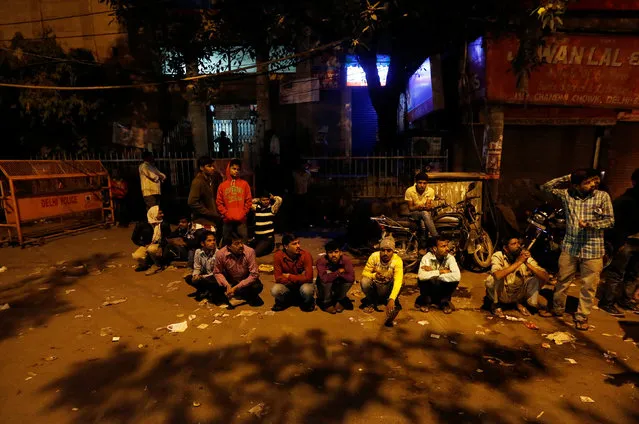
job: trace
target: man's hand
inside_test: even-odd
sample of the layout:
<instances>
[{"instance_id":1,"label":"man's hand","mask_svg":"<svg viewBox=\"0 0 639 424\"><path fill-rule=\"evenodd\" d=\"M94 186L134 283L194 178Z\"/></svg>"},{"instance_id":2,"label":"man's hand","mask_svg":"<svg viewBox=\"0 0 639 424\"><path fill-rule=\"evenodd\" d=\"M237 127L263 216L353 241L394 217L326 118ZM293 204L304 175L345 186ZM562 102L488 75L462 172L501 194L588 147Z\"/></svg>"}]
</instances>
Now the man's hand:
<instances>
[{"instance_id":1,"label":"man's hand","mask_svg":"<svg viewBox=\"0 0 639 424\"><path fill-rule=\"evenodd\" d=\"M522 264L526 263L526 262L530 256L531 256L529 251L525 250L522 250L517 260L518 263Z\"/></svg>"},{"instance_id":2,"label":"man's hand","mask_svg":"<svg viewBox=\"0 0 639 424\"><path fill-rule=\"evenodd\" d=\"M591 223L583 221L584 220L579 220L578 224L580 228L589 228L593 225Z\"/></svg>"},{"instance_id":3,"label":"man's hand","mask_svg":"<svg viewBox=\"0 0 639 424\"><path fill-rule=\"evenodd\" d=\"M421 267L421 269L428 272L433 270L433 268L431 266L425 265Z\"/></svg>"},{"instance_id":4,"label":"man's hand","mask_svg":"<svg viewBox=\"0 0 639 424\"><path fill-rule=\"evenodd\" d=\"M395 310L396 305L395 304L395 300L393 299L389 299L389 300L386 307L386 312L387 316L390 316Z\"/></svg>"},{"instance_id":5,"label":"man's hand","mask_svg":"<svg viewBox=\"0 0 639 424\"><path fill-rule=\"evenodd\" d=\"M380 271L376 272L375 277L376 280L382 280L384 279L384 275L380 272L378 272Z\"/></svg>"},{"instance_id":6,"label":"man's hand","mask_svg":"<svg viewBox=\"0 0 639 424\"><path fill-rule=\"evenodd\" d=\"M340 268L336 271L340 274L342 274L346 271L345 270L344 268Z\"/></svg>"},{"instance_id":7,"label":"man's hand","mask_svg":"<svg viewBox=\"0 0 639 424\"><path fill-rule=\"evenodd\" d=\"M440 269L439 271L440 275L445 274L451 273L450 269L447 269L443 268L445 269Z\"/></svg>"},{"instance_id":8,"label":"man's hand","mask_svg":"<svg viewBox=\"0 0 639 424\"><path fill-rule=\"evenodd\" d=\"M428 199L425 205L425 210L431 210L433 207L433 201L429 199L429 201Z\"/></svg>"},{"instance_id":9,"label":"man's hand","mask_svg":"<svg viewBox=\"0 0 639 424\"><path fill-rule=\"evenodd\" d=\"M282 276L286 279L288 280L290 276L290 274L288 273L283 273Z\"/></svg>"},{"instance_id":10,"label":"man's hand","mask_svg":"<svg viewBox=\"0 0 639 424\"><path fill-rule=\"evenodd\" d=\"M234 297L236 289L235 287L228 286L226 290L226 295L229 299L230 298Z\"/></svg>"},{"instance_id":11,"label":"man's hand","mask_svg":"<svg viewBox=\"0 0 639 424\"><path fill-rule=\"evenodd\" d=\"M192 278L192 281L195 282L196 282L202 279L202 277L199 273L198 275L194 275Z\"/></svg>"}]
</instances>

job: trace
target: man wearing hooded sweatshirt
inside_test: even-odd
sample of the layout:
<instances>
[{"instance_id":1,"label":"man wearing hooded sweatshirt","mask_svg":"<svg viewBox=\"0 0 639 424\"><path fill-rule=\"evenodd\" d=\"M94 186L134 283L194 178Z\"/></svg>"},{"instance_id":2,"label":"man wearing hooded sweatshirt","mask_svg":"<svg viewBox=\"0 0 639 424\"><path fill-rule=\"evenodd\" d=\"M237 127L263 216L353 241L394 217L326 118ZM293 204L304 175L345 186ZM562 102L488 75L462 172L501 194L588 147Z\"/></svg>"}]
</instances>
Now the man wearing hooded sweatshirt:
<instances>
[{"instance_id":1,"label":"man wearing hooded sweatshirt","mask_svg":"<svg viewBox=\"0 0 639 424\"><path fill-rule=\"evenodd\" d=\"M247 219L247 215L251 208L252 204L252 197L250 187L247 182L239 177L242 162L238 159L234 159L230 161L226 171L226 180L220 184L217 192L216 203L217 209L223 220L223 238L225 244L231 244L231 236L234 232L238 234L246 244L248 238Z\"/></svg>"},{"instance_id":2,"label":"man wearing hooded sweatshirt","mask_svg":"<svg viewBox=\"0 0 639 424\"><path fill-rule=\"evenodd\" d=\"M166 246L167 240L171 232L170 224L163 221L163 213L158 206L152 206L147 213L147 223L141 222L136 225L131 238L134 243L139 247L132 255L133 259L138 262L137 272L146 271L145 275L149 276L154 274L160 270L162 265L163 250ZM153 263L150 269L148 266L149 262Z\"/></svg>"}]
</instances>

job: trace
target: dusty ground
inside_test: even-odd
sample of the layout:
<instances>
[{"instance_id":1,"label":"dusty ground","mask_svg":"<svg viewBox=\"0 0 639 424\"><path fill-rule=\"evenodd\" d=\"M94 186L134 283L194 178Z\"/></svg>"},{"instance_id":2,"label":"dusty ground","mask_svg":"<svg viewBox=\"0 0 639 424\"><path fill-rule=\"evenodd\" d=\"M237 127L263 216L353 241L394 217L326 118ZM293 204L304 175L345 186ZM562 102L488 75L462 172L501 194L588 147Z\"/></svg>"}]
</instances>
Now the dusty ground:
<instances>
[{"instance_id":1,"label":"dusty ground","mask_svg":"<svg viewBox=\"0 0 639 424\"><path fill-rule=\"evenodd\" d=\"M576 332L569 322L532 318L541 330L530 330L520 322L490 319L479 308L483 294L481 274L463 273L462 285L454 300L459 310L448 317L439 312L420 313L411 308L416 295L415 276L409 276L402 295L405 308L393 329L382 328L383 314L373 315L374 321L357 309L334 316L318 311L307 315L294 308L275 314L270 314L272 275L263 275L265 305L259 308L241 307L233 311L201 304L186 296L192 290L180 280L184 270L170 270L148 278L131 269L129 231L112 228L52 241L41 247L0 249L0 263L9 269L0 275L0 304L9 303L11 309L0 311L0 423L181 423L202 422L229 423L252 422L289 423L417 423L440 422L471 423L639 423L639 361L637 345L627 338L639 339L639 316L632 315L621 321L595 310L590 322L596 327L587 333ZM544 348L544 334L564 330L576 336L576 342ZM187 319L195 314L184 333L170 333L163 327ZM321 250L323 239L304 239L305 246L316 256ZM103 301L125 298L125 303L102 307ZM358 305L362 293L354 289L351 295ZM579 396L589 396L595 403L583 403ZM237 316L250 311L256 315Z\"/></svg>"}]
</instances>

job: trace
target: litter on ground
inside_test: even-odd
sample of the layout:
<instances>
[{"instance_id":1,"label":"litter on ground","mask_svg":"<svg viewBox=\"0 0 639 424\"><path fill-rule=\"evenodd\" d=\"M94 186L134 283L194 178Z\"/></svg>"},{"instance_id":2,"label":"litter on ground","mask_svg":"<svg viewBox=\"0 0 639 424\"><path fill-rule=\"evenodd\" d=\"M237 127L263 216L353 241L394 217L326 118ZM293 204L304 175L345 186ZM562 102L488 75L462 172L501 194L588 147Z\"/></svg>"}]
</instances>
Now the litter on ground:
<instances>
[{"instance_id":1,"label":"litter on ground","mask_svg":"<svg viewBox=\"0 0 639 424\"><path fill-rule=\"evenodd\" d=\"M127 300L127 298L121 298L119 299L108 299L104 302L102 304L103 307L115 305L126 302Z\"/></svg>"},{"instance_id":2,"label":"litter on ground","mask_svg":"<svg viewBox=\"0 0 639 424\"><path fill-rule=\"evenodd\" d=\"M430 321L424 320L420 321L418 321L418 324L423 326L431 324L428 322Z\"/></svg>"},{"instance_id":3,"label":"litter on ground","mask_svg":"<svg viewBox=\"0 0 639 424\"><path fill-rule=\"evenodd\" d=\"M187 321L181 321L183 322L171 324L166 327L169 331L174 333L179 332L183 332L188 328L188 324Z\"/></svg>"},{"instance_id":4,"label":"litter on ground","mask_svg":"<svg viewBox=\"0 0 639 424\"><path fill-rule=\"evenodd\" d=\"M248 317L253 316L257 314L257 313L258 312L245 310L246 311L242 311L234 316L235 318L240 317Z\"/></svg>"},{"instance_id":5,"label":"litter on ground","mask_svg":"<svg viewBox=\"0 0 639 424\"><path fill-rule=\"evenodd\" d=\"M580 396L580 398L581 402L586 403L594 403L595 401L591 398L587 396Z\"/></svg>"},{"instance_id":6,"label":"litter on ground","mask_svg":"<svg viewBox=\"0 0 639 424\"><path fill-rule=\"evenodd\" d=\"M553 333L546 336L546 339L553 341L558 345L563 345L561 344L573 342L576 340L574 336L569 333L565 332L557 332Z\"/></svg>"},{"instance_id":7,"label":"litter on ground","mask_svg":"<svg viewBox=\"0 0 639 424\"><path fill-rule=\"evenodd\" d=\"M564 358L568 363L573 364L577 364L577 361L571 358Z\"/></svg>"},{"instance_id":8,"label":"litter on ground","mask_svg":"<svg viewBox=\"0 0 639 424\"><path fill-rule=\"evenodd\" d=\"M206 324L203 323L203 324L198 325L197 328L200 329L205 329L210 325Z\"/></svg>"}]
</instances>

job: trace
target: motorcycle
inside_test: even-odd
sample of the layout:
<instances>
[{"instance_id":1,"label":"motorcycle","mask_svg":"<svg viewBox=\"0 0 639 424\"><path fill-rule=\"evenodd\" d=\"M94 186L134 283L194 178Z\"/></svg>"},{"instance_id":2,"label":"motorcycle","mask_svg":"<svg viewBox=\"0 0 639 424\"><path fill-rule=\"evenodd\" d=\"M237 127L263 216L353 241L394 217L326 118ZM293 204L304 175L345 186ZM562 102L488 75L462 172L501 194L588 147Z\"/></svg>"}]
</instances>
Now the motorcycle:
<instances>
[{"instance_id":1,"label":"motorcycle","mask_svg":"<svg viewBox=\"0 0 639 424\"><path fill-rule=\"evenodd\" d=\"M535 209L527 219L528 225L525 231L524 238L524 244L531 254L540 265L547 270L555 274L558 270L558 262L561 251L561 243L565 235L566 229L566 224L565 211L561 208L556 208L552 205L548 203L544 203ZM614 252L614 248L610 242L605 242L604 248L605 250L603 261L604 269L611 264Z\"/></svg>"},{"instance_id":2,"label":"motorcycle","mask_svg":"<svg viewBox=\"0 0 639 424\"><path fill-rule=\"evenodd\" d=\"M470 200L480 197L466 194L465 198L452 207L445 202L433 208L431 212L435 226L440 234L450 238L450 253L457 257L459 263L465 263L467 258L472 258L475 266L483 269L490 265L494 247L489 235L481 226L480 215ZM419 251L418 223L409 217L394 219L382 215L378 217L371 217L381 228L381 239L388 237L395 239L396 253L403 259L405 272L410 272L416 269L422 256ZM467 192L471 191L476 187L476 183L470 183ZM442 212L450 207L452 211Z\"/></svg>"}]
</instances>

